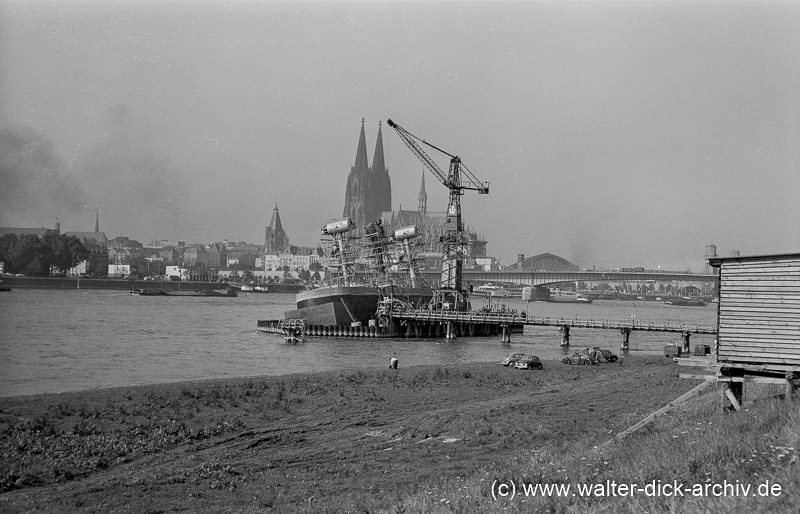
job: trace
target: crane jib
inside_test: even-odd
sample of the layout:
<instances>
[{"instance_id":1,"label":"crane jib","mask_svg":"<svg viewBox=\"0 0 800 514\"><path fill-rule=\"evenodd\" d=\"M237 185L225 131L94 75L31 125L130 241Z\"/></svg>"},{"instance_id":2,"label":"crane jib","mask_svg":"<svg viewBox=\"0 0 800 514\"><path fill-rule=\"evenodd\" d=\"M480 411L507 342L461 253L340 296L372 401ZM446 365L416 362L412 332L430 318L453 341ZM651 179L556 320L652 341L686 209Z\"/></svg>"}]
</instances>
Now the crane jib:
<instances>
[{"instance_id":1,"label":"crane jib","mask_svg":"<svg viewBox=\"0 0 800 514\"><path fill-rule=\"evenodd\" d=\"M388 118L387 124L395 130L404 143L450 192L447 212L448 220L447 229L441 240L443 244L442 267L442 276L440 287L436 292L432 302L433 308L445 310L446 309L464 310L468 307L467 294L462 287L462 261L464 257L463 228L461 217L460 197L464 190L474 190L481 194L489 194L489 183L480 182L462 162L460 158L445 151L413 135ZM449 172L445 173L416 142L418 141L446 155L451 158ZM462 175L465 179L462 183Z\"/></svg>"}]
</instances>

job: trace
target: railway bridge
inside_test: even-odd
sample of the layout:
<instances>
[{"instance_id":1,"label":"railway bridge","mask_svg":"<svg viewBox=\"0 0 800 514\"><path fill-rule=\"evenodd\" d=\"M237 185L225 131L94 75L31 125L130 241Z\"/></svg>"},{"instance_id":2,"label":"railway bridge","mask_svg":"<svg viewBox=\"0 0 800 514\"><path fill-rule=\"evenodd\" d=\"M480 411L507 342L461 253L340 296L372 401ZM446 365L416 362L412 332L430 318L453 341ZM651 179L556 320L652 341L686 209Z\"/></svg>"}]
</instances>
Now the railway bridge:
<instances>
[{"instance_id":1,"label":"railway bridge","mask_svg":"<svg viewBox=\"0 0 800 514\"><path fill-rule=\"evenodd\" d=\"M491 282L497 284L513 284L519 286L545 286L553 284L568 282L646 282L651 281L655 282L698 283L714 284L718 279L717 274L701 274L666 271L523 271L510 270L506 271L492 271L462 270L462 280L464 284L472 283L476 284ZM440 279L442 273L438 270L427 270L422 273L429 282L434 283Z\"/></svg>"}]
</instances>

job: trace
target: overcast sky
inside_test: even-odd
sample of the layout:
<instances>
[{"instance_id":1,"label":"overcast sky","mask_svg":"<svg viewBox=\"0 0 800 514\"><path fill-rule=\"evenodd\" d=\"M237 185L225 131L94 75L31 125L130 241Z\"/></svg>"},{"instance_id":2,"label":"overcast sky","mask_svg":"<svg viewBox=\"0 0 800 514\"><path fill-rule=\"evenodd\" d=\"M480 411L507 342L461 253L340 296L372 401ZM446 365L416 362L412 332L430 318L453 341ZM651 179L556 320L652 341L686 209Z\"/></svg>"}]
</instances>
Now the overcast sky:
<instances>
[{"instance_id":1,"label":"overcast sky","mask_svg":"<svg viewBox=\"0 0 800 514\"><path fill-rule=\"evenodd\" d=\"M463 198L464 221L489 241L488 252L505 262L549 251L584 267L646 266L700 271L706 244L717 244L719 255L800 252L800 2L325 2L147 1L37 2L0 0L0 226L53 226L58 218L65 230L93 230L96 208L106 236L207 242L225 239L261 243L276 202L292 244L314 246L325 221L342 215L346 177L354 161L363 116L370 162L381 121L395 208L415 208L423 167L386 124L389 117L412 133L461 158L475 175L492 184L489 196L467 192ZM444 211L448 191L428 174L428 210ZM446 171L448 158L431 153Z\"/></svg>"}]
</instances>

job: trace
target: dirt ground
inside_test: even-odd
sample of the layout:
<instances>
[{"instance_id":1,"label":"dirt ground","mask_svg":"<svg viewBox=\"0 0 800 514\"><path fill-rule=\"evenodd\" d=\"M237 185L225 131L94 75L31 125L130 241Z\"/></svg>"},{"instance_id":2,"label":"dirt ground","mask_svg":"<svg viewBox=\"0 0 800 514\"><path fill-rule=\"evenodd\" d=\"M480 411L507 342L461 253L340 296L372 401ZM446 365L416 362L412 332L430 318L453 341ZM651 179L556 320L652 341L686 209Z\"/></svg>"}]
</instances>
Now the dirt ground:
<instances>
[{"instance_id":1,"label":"dirt ground","mask_svg":"<svg viewBox=\"0 0 800 514\"><path fill-rule=\"evenodd\" d=\"M630 356L618 363L593 366L571 366L545 360L543 370L521 371L491 363L327 373L169 384L62 394L0 399L0 511L69 511L140 512L203 511L230 512L314 512L375 511L388 508L412 494L428 491L443 481L456 481L497 468L546 442L569 445L578 434L600 444L692 388L695 382L677 378L677 366L668 358Z\"/></svg>"}]
</instances>

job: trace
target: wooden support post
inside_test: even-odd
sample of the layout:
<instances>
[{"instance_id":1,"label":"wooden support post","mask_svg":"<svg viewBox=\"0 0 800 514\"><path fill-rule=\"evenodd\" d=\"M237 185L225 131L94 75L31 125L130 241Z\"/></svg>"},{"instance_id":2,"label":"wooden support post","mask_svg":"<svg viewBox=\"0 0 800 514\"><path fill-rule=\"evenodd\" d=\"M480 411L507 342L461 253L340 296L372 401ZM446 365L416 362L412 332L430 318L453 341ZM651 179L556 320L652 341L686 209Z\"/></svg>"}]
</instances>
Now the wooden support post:
<instances>
[{"instance_id":1,"label":"wooden support post","mask_svg":"<svg viewBox=\"0 0 800 514\"><path fill-rule=\"evenodd\" d=\"M629 340L632 329L625 327L621 327L620 331L622 335L622 343L620 349L624 351L629 351Z\"/></svg>"},{"instance_id":2,"label":"wooden support post","mask_svg":"<svg viewBox=\"0 0 800 514\"><path fill-rule=\"evenodd\" d=\"M455 332L454 328L455 328L452 322L447 322L445 323L446 327L446 334L445 338L448 339L455 339Z\"/></svg>"},{"instance_id":3,"label":"wooden support post","mask_svg":"<svg viewBox=\"0 0 800 514\"><path fill-rule=\"evenodd\" d=\"M786 383L785 388L785 399L790 401L794 398L795 392L796 387L794 383L794 372L788 371L785 374Z\"/></svg>"},{"instance_id":4,"label":"wooden support post","mask_svg":"<svg viewBox=\"0 0 800 514\"><path fill-rule=\"evenodd\" d=\"M510 329L507 324L503 324L502 327L502 337L501 342L504 344L509 344L511 343L510 336Z\"/></svg>"},{"instance_id":5,"label":"wooden support post","mask_svg":"<svg viewBox=\"0 0 800 514\"><path fill-rule=\"evenodd\" d=\"M740 411L742 407L743 395L744 378L742 370L734 370L722 368L717 380L721 403L723 410L730 411Z\"/></svg>"}]
</instances>

